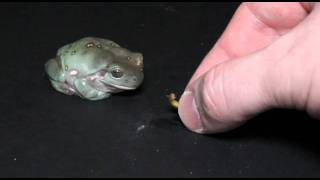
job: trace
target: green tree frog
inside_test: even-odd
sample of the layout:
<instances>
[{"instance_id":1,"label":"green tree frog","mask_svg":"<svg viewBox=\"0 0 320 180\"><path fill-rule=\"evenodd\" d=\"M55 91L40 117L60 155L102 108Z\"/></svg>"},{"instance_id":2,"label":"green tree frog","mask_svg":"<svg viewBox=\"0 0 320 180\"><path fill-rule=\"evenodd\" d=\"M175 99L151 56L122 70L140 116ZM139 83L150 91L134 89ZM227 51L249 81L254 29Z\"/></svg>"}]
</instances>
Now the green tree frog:
<instances>
[{"instance_id":1,"label":"green tree frog","mask_svg":"<svg viewBox=\"0 0 320 180\"><path fill-rule=\"evenodd\" d=\"M55 58L48 60L45 64L45 70L54 89L62 93L69 95L77 95L84 99L93 100L100 100L109 97L112 93L116 93L127 90L133 90L139 87L142 83L144 77L143 70L143 54L136 52L132 52L127 49L121 47L116 43L110 40L96 37L86 37L59 48Z\"/></svg>"}]
</instances>

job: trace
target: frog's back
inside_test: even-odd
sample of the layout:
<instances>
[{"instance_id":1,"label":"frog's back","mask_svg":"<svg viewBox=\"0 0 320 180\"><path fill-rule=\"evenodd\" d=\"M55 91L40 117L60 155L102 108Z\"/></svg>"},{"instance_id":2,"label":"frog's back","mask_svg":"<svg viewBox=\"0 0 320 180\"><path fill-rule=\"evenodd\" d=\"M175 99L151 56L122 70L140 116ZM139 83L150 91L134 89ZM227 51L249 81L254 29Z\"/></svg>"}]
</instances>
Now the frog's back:
<instances>
[{"instance_id":1,"label":"frog's back","mask_svg":"<svg viewBox=\"0 0 320 180\"><path fill-rule=\"evenodd\" d=\"M117 44L110 40L106 39L91 37L85 37L64 46L59 49L57 53L57 58L58 56L61 66L63 67L62 71L67 71L71 69L77 69L84 73L84 74L88 74L92 73L102 66L106 64L111 63L114 58L113 49L122 48ZM102 62L95 62L100 60L97 56L104 57Z\"/></svg>"},{"instance_id":2,"label":"frog's back","mask_svg":"<svg viewBox=\"0 0 320 180\"><path fill-rule=\"evenodd\" d=\"M57 55L59 56L74 52L75 51L82 49L85 47L88 48L92 48L96 47L97 48L101 48L108 49L114 47L119 47L121 46L113 41L106 39L94 37L85 37L78 40L68 44L58 49Z\"/></svg>"}]
</instances>

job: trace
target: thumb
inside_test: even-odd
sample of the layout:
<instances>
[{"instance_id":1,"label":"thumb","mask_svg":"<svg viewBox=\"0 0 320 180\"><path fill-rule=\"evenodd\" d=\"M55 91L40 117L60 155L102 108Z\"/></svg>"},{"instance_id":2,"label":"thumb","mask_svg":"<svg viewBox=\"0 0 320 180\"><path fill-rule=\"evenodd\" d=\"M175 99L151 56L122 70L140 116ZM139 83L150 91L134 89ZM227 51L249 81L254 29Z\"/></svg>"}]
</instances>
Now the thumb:
<instances>
[{"instance_id":1,"label":"thumb","mask_svg":"<svg viewBox=\"0 0 320 180\"><path fill-rule=\"evenodd\" d=\"M272 99L267 90L269 88L265 88L267 71L272 65L267 59L264 51L260 51L253 54L233 60L227 61L215 66L189 85L181 97L178 113L186 127L195 132L200 133L217 133L233 129L241 125L242 123L253 115L257 113L272 107L273 103Z\"/></svg>"}]
</instances>

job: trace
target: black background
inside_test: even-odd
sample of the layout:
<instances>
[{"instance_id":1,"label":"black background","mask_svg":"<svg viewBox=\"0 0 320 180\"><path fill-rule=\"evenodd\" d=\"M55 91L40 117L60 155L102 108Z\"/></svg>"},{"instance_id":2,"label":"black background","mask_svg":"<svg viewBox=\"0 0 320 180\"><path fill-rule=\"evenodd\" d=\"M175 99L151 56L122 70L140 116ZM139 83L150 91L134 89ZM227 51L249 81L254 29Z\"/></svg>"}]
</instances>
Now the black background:
<instances>
[{"instance_id":1,"label":"black background","mask_svg":"<svg viewBox=\"0 0 320 180\"><path fill-rule=\"evenodd\" d=\"M193 133L183 127L175 110L170 107L165 96L170 92L181 93L195 69L223 31L239 3L0 3L0 32L1 36L0 51L1 62L0 69L1 92L0 97L1 108L0 129L0 177L315 177L320 175L320 123L308 117L305 113L288 110L274 110L261 114L244 126L234 131L223 134L206 136ZM131 50L144 53L145 81L139 90L117 94L105 100L92 102L81 99L76 96L69 96L56 92L51 86L44 72L44 64L49 58L54 57L57 49L63 45L86 36L108 38Z\"/></svg>"}]
</instances>

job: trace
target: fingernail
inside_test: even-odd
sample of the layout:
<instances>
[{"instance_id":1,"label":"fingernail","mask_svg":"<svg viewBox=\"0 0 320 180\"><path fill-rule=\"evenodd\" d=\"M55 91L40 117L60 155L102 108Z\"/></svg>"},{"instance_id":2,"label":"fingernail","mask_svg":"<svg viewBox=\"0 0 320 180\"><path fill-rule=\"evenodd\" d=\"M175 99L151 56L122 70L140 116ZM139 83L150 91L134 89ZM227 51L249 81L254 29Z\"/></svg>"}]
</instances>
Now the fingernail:
<instances>
[{"instance_id":1,"label":"fingernail","mask_svg":"<svg viewBox=\"0 0 320 180\"><path fill-rule=\"evenodd\" d=\"M181 119L185 126L192 131L199 133L202 133L203 131L202 122L201 124L200 117L197 107L193 94L191 91L185 91L182 95L179 101L179 107L178 112Z\"/></svg>"}]
</instances>

